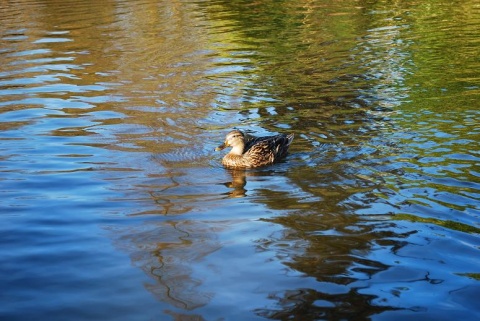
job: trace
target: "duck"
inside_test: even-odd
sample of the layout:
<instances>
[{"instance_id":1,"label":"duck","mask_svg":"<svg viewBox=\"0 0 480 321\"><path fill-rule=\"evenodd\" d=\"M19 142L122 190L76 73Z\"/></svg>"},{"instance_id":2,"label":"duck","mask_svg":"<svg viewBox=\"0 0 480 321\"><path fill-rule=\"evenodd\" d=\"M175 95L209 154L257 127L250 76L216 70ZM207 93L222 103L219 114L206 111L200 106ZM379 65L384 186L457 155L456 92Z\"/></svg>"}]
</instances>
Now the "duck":
<instances>
[{"instance_id":1,"label":"duck","mask_svg":"<svg viewBox=\"0 0 480 321\"><path fill-rule=\"evenodd\" d=\"M224 142L214 150L219 151L229 147L233 148L223 157L222 162L223 166L234 169L245 168L252 168L270 165L280 160L286 156L290 145L294 138L294 134L280 134L272 136L256 137L246 134L236 129L231 131L227 134Z\"/></svg>"}]
</instances>

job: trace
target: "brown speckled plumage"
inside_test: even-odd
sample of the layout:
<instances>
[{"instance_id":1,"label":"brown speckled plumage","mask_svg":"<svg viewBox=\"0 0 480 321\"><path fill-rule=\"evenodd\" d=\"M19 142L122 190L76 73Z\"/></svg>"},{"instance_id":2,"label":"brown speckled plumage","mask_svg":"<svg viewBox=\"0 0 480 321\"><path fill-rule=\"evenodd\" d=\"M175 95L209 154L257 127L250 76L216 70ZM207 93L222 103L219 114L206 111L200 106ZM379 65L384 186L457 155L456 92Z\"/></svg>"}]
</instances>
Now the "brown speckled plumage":
<instances>
[{"instance_id":1,"label":"brown speckled plumage","mask_svg":"<svg viewBox=\"0 0 480 321\"><path fill-rule=\"evenodd\" d=\"M255 137L247 136L239 130L233 130L227 134L225 141L223 144L216 148L216 150L221 150L231 145L232 149L223 159L221 163L225 166L231 168L250 168L270 165L286 156L289 147L295 135L291 134L287 135L283 134L275 135L277 136Z\"/></svg>"}]
</instances>

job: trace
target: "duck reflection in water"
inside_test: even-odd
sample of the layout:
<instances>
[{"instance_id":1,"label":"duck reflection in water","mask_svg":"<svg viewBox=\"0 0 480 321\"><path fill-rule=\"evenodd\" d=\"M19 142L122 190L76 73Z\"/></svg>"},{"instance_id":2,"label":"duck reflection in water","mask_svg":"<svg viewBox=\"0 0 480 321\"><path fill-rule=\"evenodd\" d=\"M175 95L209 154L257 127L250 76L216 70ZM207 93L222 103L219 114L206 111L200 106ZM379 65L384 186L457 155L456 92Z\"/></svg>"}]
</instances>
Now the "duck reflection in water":
<instances>
[{"instance_id":1,"label":"duck reflection in water","mask_svg":"<svg viewBox=\"0 0 480 321\"><path fill-rule=\"evenodd\" d=\"M245 134L239 130L233 130L227 134L224 143L219 146L215 149L217 151L222 150L227 147L232 147L229 153L223 158L222 163L225 167L237 169L242 168L252 168L270 165L282 159L287 155L289 146L293 140L294 136L293 134L281 134L273 136L255 137Z\"/></svg>"},{"instance_id":2,"label":"duck reflection in water","mask_svg":"<svg viewBox=\"0 0 480 321\"><path fill-rule=\"evenodd\" d=\"M255 194L259 191L254 191L259 186L253 187L262 181L269 181L269 177L278 175L278 171L272 170L254 170L248 171L244 169L229 169L228 171L231 176L231 181L226 182L222 184L231 190L224 194L232 198L246 197L248 191L246 187L248 180L254 184L250 190L251 194Z\"/></svg>"},{"instance_id":3,"label":"duck reflection in water","mask_svg":"<svg viewBox=\"0 0 480 321\"><path fill-rule=\"evenodd\" d=\"M229 171L232 177L232 181L224 183L225 186L232 189L232 190L226 193L228 196L233 198L246 196L247 189L246 191L245 187L247 182L246 175L246 171L244 170L235 170L233 169Z\"/></svg>"}]
</instances>

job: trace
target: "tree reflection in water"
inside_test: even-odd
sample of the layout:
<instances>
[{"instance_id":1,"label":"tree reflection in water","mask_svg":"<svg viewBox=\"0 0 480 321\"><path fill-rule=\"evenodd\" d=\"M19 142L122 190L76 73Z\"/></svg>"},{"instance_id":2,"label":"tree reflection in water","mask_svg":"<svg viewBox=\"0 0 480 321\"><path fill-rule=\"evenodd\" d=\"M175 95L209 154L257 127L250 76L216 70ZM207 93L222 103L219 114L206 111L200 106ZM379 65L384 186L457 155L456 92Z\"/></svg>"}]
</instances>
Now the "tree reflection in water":
<instances>
[{"instance_id":1,"label":"tree reflection in water","mask_svg":"<svg viewBox=\"0 0 480 321\"><path fill-rule=\"evenodd\" d=\"M137 248L130 248L132 260L136 266L140 268L152 278L152 282L144 286L161 301L166 302L177 308L188 310L192 310L208 303L214 293L205 292L199 289L203 281L195 277L193 266L211 253L219 249L221 245L216 238L216 234L221 227L203 223L198 221L165 221L156 224L150 223L137 230L124 234L120 240L120 244L128 244Z\"/></svg>"}]
</instances>

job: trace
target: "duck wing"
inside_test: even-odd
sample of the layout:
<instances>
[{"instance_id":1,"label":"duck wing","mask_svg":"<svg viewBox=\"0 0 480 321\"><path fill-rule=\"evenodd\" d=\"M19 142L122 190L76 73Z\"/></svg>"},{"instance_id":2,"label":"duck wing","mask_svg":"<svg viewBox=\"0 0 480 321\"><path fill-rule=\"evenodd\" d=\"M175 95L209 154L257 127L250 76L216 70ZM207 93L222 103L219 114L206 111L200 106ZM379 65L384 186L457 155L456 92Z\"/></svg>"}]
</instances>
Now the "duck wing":
<instances>
[{"instance_id":1,"label":"duck wing","mask_svg":"<svg viewBox=\"0 0 480 321\"><path fill-rule=\"evenodd\" d=\"M287 154L289 146L293 139L293 134L288 135L280 134L281 135L252 138L246 142L245 151L243 158L254 167L268 165L282 158Z\"/></svg>"}]
</instances>

